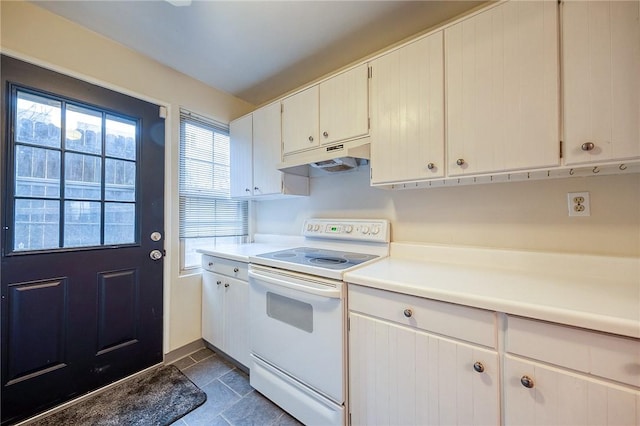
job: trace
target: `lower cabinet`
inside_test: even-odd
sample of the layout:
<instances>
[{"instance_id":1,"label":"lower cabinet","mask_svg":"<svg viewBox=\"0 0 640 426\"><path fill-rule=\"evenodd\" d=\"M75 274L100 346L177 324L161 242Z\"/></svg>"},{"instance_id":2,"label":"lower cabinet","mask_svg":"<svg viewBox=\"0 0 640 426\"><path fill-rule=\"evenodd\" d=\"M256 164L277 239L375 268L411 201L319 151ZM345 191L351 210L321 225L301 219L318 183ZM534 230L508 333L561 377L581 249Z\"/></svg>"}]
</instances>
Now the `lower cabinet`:
<instances>
[{"instance_id":1,"label":"lower cabinet","mask_svg":"<svg viewBox=\"0 0 640 426\"><path fill-rule=\"evenodd\" d=\"M249 364L249 353L248 302L249 286L247 281L207 269L203 270L202 304L202 331L203 339L218 349L248 368ZM246 271L247 265L237 261L238 266L233 267L232 272L243 267Z\"/></svg>"},{"instance_id":2,"label":"lower cabinet","mask_svg":"<svg viewBox=\"0 0 640 426\"><path fill-rule=\"evenodd\" d=\"M504 385L505 425L549 426L580 425L618 426L627 425L640 425L640 392L629 387L613 384L575 373L569 370L552 367L507 355L504 364Z\"/></svg>"},{"instance_id":3,"label":"lower cabinet","mask_svg":"<svg viewBox=\"0 0 640 426\"><path fill-rule=\"evenodd\" d=\"M439 336L422 329L393 321L389 318L377 318L366 313L349 311L349 404L352 425L500 425L499 384L499 358L496 350ZM418 321L431 313L421 310L419 297L414 299L415 304L409 303L400 312L401 316L414 318ZM371 314L380 312L394 302L395 293L380 291L380 298L371 308ZM359 306L360 294L349 294L350 301ZM471 315L476 312L470 307ZM372 304L369 296L367 303Z\"/></svg>"},{"instance_id":4,"label":"lower cabinet","mask_svg":"<svg viewBox=\"0 0 640 426\"><path fill-rule=\"evenodd\" d=\"M627 337L452 304L373 288L349 284L349 409L352 425L492 425L563 426L567 425L640 426L640 339Z\"/></svg>"}]
</instances>

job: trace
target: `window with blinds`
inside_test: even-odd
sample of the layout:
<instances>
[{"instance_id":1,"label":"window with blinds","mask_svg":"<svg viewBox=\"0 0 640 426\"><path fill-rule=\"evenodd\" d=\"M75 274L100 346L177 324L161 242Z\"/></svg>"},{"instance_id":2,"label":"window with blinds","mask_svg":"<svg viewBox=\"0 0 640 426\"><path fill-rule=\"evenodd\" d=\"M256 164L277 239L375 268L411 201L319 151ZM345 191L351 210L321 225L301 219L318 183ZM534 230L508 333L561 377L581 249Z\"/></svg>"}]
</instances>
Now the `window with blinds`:
<instances>
[{"instance_id":1,"label":"window with blinds","mask_svg":"<svg viewBox=\"0 0 640 426\"><path fill-rule=\"evenodd\" d=\"M200 263L200 255L196 249L211 247L222 243L245 242L248 235L248 202L230 200L230 142L228 126L219 123L185 110L180 110L180 154L179 177L179 234L181 250L181 270L198 267Z\"/></svg>"}]
</instances>

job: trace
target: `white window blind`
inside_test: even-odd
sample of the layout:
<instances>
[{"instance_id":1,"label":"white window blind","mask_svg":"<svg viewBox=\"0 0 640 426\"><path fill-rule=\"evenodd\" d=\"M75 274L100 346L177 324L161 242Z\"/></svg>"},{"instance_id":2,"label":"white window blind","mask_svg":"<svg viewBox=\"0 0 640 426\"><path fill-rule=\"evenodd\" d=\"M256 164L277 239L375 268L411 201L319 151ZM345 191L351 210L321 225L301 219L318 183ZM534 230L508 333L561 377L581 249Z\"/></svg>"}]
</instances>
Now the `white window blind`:
<instances>
[{"instance_id":1,"label":"white window blind","mask_svg":"<svg viewBox=\"0 0 640 426\"><path fill-rule=\"evenodd\" d=\"M248 234L248 202L230 200L230 143L228 126L213 121L185 110L180 110L180 158L179 181L179 234L183 250L182 269L193 267L199 265L199 256L195 251L198 247L208 246L213 247L216 243L233 241L242 242Z\"/></svg>"}]
</instances>

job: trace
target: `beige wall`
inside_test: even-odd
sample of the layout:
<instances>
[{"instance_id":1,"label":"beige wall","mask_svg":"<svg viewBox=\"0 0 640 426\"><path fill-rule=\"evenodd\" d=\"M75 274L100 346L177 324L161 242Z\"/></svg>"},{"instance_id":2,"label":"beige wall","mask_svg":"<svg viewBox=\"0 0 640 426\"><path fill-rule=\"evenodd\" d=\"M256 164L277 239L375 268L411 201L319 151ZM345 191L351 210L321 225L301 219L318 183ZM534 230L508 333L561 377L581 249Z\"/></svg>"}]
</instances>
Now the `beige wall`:
<instances>
[{"instance_id":1,"label":"beige wall","mask_svg":"<svg viewBox=\"0 0 640 426\"><path fill-rule=\"evenodd\" d=\"M392 224L392 240L563 252L625 256L640 256L640 174L559 179L538 181L489 184L443 188L390 191L368 187L369 169L365 167L358 171L312 178L311 183L311 197L257 202L256 211L256 232L298 234L306 217L388 218ZM568 217L567 192L589 191L591 200L591 217Z\"/></svg>"},{"instance_id":2,"label":"beige wall","mask_svg":"<svg viewBox=\"0 0 640 426\"><path fill-rule=\"evenodd\" d=\"M234 97L214 89L143 56L123 46L55 15L32 4L20 1L0 1L0 46L3 53L43 66L168 107L169 116L166 122L166 168L165 172L166 218L165 232L167 256L165 260L165 353L201 338L200 319L201 293L200 274L185 278L179 276L179 247L177 233L178 224L177 177L179 126L178 110L181 106L223 122L227 122L250 111L252 106Z\"/></svg>"}]
</instances>

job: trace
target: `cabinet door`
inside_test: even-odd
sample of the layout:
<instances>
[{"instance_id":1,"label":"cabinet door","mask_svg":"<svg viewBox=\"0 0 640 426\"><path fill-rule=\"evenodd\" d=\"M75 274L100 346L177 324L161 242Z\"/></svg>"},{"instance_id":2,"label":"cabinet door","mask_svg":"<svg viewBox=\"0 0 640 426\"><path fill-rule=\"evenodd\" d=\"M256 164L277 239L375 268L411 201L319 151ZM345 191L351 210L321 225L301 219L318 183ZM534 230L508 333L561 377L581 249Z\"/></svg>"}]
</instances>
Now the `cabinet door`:
<instances>
[{"instance_id":1,"label":"cabinet door","mask_svg":"<svg viewBox=\"0 0 640 426\"><path fill-rule=\"evenodd\" d=\"M280 103L275 103L259 109L253 112L253 187L254 195L263 195L280 193L282 188L282 173L276 167L281 160L281 111Z\"/></svg>"},{"instance_id":2,"label":"cabinet door","mask_svg":"<svg viewBox=\"0 0 640 426\"><path fill-rule=\"evenodd\" d=\"M230 193L231 197L246 197L252 195L253 182L252 162L253 124L252 114L240 118L230 123L230 171L231 175L230 186Z\"/></svg>"},{"instance_id":3,"label":"cabinet door","mask_svg":"<svg viewBox=\"0 0 640 426\"><path fill-rule=\"evenodd\" d=\"M550 1L508 1L445 29L445 53L446 59L448 172L450 176L553 166L559 165L559 76L558 53L558 5Z\"/></svg>"},{"instance_id":4,"label":"cabinet door","mask_svg":"<svg viewBox=\"0 0 640 426\"><path fill-rule=\"evenodd\" d=\"M318 128L319 122L319 90L317 85L295 94L287 98L283 99L282 126L283 154L286 154L319 146Z\"/></svg>"},{"instance_id":5,"label":"cabinet door","mask_svg":"<svg viewBox=\"0 0 640 426\"><path fill-rule=\"evenodd\" d=\"M224 352L245 366L249 366L249 361L250 349L249 345L248 310L249 287L246 281L225 277L224 281L225 303Z\"/></svg>"},{"instance_id":6,"label":"cabinet door","mask_svg":"<svg viewBox=\"0 0 640 426\"><path fill-rule=\"evenodd\" d=\"M208 271L203 271L202 294L202 335L204 340L217 347L223 350L224 344L223 340L224 332L224 290L223 281L225 277Z\"/></svg>"},{"instance_id":7,"label":"cabinet door","mask_svg":"<svg viewBox=\"0 0 640 426\"><path fill-rule=\"evenodd\" d=\"M595 380L564 370L543 366L506 355L504 369L505 425L549 426L580 425L620 426L640 424L640 391ZM525 387L520 381L524 375L532 380L530 388Z\"/></svg>"},{"instance_id":8,"label":"cabinet door","mask_svg":"<svg viewBox=\"0 0 640 426\"><path fill-rule=\"evenodd\" d=\"M563 14L564 128L566 163L573 164L622 159L640 158L640 1L603 1L563 1Z\"/></svg>"},{"instance_id":9,"label":"cabinet door","mask_svg":"<svg viewBox=\"0 0 640 426\"><path fill-rule=\"evenodd\" d=\"M319 127L321 143L329 143L363 136L368 133L368 64L363 64L353 69L335 76L321 83L319 87L320 123Z\"/></svg>"},{"instance_id":10,"label":"cabinet door","mask_svg":"<svg viewBox=\"0 0 640 426\"><path fill-rule=\"evenodd\" d=\"M496 425L500 423L498 356L496 352L442 338L409 328L350 312L349 353L349 380L351 419L353 425L441 425L445 424L474 425ZM484 371L480 373L473 370L476 362L482 363Z\"/></svg>"},{"instance_id":11,"label":"cabinet door","mask_svg":"<svg viewBox=\"0 0 640 426\"><path fill-rule=\"evenodd\" d=\"M372 62L371 94L371 184L381 183L411 181L444 176L444 98L443 37L442 32L438 32L392 52L377 59Z\"/></svg>"}]
</instances>

